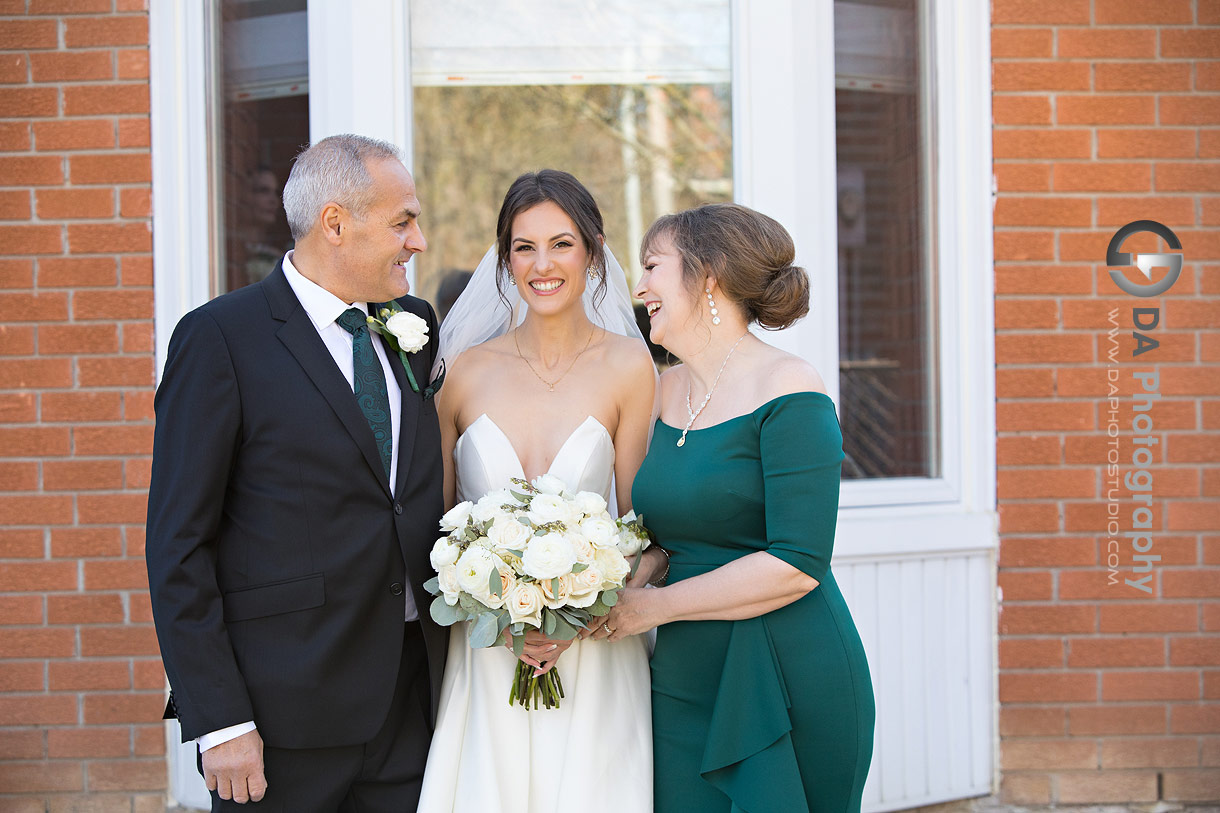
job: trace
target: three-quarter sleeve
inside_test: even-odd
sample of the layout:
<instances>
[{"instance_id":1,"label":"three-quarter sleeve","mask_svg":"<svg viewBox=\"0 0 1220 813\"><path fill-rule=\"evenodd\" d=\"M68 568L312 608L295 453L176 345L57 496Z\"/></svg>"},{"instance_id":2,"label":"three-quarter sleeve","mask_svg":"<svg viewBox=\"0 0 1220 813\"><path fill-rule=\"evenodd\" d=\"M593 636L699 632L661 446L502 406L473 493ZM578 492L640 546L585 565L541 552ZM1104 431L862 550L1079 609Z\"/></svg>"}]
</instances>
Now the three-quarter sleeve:
<instances>
[{"instance_id":1,"label":"three-quarter sleeve","mask_svg":"<svg viewBox=\"0 0 1220 813\"><path fill-rule=\"evenodd\" d=\"M830 566L836 525L842 461L842 436L832 400L822 394L809 392L778 399L757 413L763 482L767 552L821 582Z\"/></svg>"}]
</instances>

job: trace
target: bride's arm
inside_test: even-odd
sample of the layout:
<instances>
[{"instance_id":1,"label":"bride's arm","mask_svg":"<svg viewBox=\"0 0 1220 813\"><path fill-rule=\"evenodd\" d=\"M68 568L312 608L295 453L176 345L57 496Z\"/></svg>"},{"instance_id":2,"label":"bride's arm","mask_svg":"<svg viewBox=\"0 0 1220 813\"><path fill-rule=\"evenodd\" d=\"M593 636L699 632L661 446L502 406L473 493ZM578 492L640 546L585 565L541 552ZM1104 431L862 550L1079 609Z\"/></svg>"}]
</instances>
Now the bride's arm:
<instances>
[{"instance_id":1,"label":"bride's arm","mask_svg":"<svg viewBox=\"0 0 1220 813\"><path fill-rule=\"evenodd\" d=\"M462 392L464 380L463 365L459 364L464 358L459 357L450 368L446 378L445 386L435 395L441 436L441 444L443 468L443 493L445 509L451 508L456 502L456 481L453 454L459 434L458 429L459 405L462 400Z\"/></svg>"},{"instance_id":2,"label":"bride's arm","mask_svg":"<svg viewBox=\"0 0 1220 813\"><path fill-rule=\"evenodd\" d=\"M636 474L646 454L649 431L653 415L656 375L652 360L643 345L639 342L637 351L624 361L622 374L616 377L615 387L620 396L619 419L613 442L615 449L615 484L619 516L631 509L631 488Z\"/></svg>"}]
</instances>

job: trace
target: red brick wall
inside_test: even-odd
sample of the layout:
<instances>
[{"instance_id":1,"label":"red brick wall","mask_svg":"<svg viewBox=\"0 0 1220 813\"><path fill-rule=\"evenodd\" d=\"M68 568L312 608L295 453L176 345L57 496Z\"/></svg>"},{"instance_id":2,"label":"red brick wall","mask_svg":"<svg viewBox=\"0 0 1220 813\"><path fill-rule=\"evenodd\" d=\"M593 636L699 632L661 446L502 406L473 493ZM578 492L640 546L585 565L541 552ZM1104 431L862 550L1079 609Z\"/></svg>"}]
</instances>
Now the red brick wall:
<instances>
[{"instance_id":1,"label":"red brick wall","mask_svg":"<svg viewBox=\"0 0 1220 813\"><path fill-rule=\"evenodd\" d=\"M0 791L3 810L81 810L87 793L92 810L164 810L165 730L158 721L164 680L151 623L143 559L143 527L151 445L154 372L149 150L148 17L142 0L0 0L0 343Z\"/></svg>"},{"instance_id":2,"label":"red brick wall","mask_svg":"<svg viewBox=\"0 0 1220 813\"><path fill-rule=\"evenodd\" d=\"M1002 795L1015 804L1220 800L1220 440L1220 128L1220 3L1215 0L993 0L994 155L999 194L995 211L998 492L1001 522L999 675ZM1120 535L1119 585L1107 585L1108 313L1117 307L1120 341L1119 467L1132 471L1132 370L1159 367L1161 400L1154 404L1153 552L1160 555L1149 596L1120 582L1132 573L1132 544ZM1107 243L1117 228L1137 218L1161 221L1180 236L1188 263L1178 283L1159 299L1137 300L1114 285L1104 268ZM1149 332L1162 346L1133 360L1132 307L1160 307L1160 326ZM1131 494L1120 485L1122 530L1131 529Z\"/></svg>"}]
</instances>

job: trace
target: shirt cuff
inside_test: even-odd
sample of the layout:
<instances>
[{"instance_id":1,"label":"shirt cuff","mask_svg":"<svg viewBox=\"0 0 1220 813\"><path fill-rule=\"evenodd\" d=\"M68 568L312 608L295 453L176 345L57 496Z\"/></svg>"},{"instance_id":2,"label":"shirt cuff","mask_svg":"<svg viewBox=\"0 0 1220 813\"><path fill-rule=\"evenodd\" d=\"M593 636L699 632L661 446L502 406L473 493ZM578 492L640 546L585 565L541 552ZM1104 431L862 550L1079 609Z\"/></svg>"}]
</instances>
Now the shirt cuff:
<instances>
[{"instance_id":1,"label":"shirt cuff","mask_svg":"<svg viewBox=\"0 0 1220 813\"><path fill-rule=\"evenodd\" d=\"M252 721L232 726L200 736L196 740L201 753L256 729L255 723Z\"/></svg>"}]
</instances>

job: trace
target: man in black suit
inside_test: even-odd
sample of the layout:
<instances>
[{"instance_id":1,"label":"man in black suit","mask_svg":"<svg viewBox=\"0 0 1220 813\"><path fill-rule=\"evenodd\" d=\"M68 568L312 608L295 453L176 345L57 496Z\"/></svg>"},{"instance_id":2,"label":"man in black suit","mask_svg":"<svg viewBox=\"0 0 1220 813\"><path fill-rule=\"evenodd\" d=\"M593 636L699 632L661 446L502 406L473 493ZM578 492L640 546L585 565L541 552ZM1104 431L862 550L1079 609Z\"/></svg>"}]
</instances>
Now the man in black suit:
<instances>
[{"instance_id":1,"label":"man in black suit","mask_svg":"<svg viewBox=\"0 0 1220 813\"><path fill-rule=\"evenodd\" d=\"M200 741L200 767L219 811L241 803L282 811L410 811L416 808L439 693L447 636L428 616L429 552L443 508L440 436L428 378L437 351L435 314L427 302L407 295L406 261L426 248L414 182L391 144L347 134L322 140L299 155L283 192L295 246L264 281L219 297L183 317L174 331L156 401L156 425L147 535L147 559L156 628L183 737ZM391 301L426 321L432 341L407 357L418 392L397 354L363 322L367 309Z\"/></svg>"}]
</instances>

